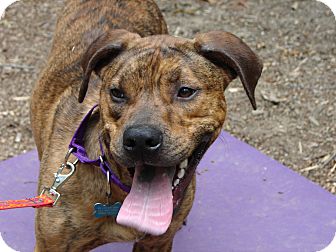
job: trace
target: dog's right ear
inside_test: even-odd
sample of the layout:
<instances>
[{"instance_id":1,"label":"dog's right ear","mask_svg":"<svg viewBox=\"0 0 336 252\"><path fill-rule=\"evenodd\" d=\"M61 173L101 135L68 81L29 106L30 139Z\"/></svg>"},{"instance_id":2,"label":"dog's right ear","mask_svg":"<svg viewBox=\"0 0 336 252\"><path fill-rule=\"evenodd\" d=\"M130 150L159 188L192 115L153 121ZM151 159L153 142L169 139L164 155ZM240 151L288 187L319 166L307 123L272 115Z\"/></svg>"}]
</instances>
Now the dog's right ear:
<instances>
[{"instance_id":1,"label":"dog's right ear","mask_svg":"<svg viewBox=\"0 0 336 252\"><path fill-rule=\"evenodd\" d=\"M256 54L240 39L231 33L220 31L212 31L205 33L196 35L194 45L197 52L219 67L225 66L231 68L235 74L239 76L248 97L254 109L256 109L256 103L254 95L255 89L263 68L262 62Z\"/></svg>"},{"instance_id":2,"label":"dog's right ear","mask_svg":"<svg viewBox=\"0 0 336 252\"><path fill-rule=\"evenodd\" d=\"M87 92L88 86L92 72L94 71L97 73L112 60L116 57L126 48L129 41L133 39L140 38L139 34L132 33L125 30L120 29L116 29L109 33L105 33L92 42L82 57L81 64L84 74L82 82L79 93L78 102L82 103L84 99Z\"/></svg>"}]
</instances>

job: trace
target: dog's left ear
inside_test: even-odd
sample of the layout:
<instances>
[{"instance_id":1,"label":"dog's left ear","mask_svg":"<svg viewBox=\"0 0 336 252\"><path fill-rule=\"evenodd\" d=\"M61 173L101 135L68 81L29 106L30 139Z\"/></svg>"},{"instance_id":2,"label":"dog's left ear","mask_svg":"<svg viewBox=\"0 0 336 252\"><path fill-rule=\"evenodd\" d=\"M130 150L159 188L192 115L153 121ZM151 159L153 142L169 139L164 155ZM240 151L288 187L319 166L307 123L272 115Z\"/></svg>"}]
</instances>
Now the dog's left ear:
<instances>
[{"instance_id":1,"label":"dog's left ear","mask_svg":"<svg viewBox=\"0 0 336 252\"><path fill-rule=\"evenodd\" d=\"M84 100L88 87L91 75L94 70L97 73L112 60L120 54L126 48L129 41L141 37L138 34L129 32L125 30L120 29L116 29L111 32L102 34L96 40L91 43L87 50L82 57L81 64L84 74L83 80L80 88L78 100L80 103Z\"/></svg>"},{"instance_id":2,"label":"dog's left ear","mask_svg":"<svg viewBox=\"0 0 336 252\"><path fill-rule=\"evenodd\" d=\"M261 61L255 53L240 39L231 33L220 31L212 31L207 33L197 34L194 41L194 45L197 52L210 61L220 67L228 67L234 71L236 75L238 75L242 83L252 105L255 110L256 108L254 93L257 83L262 71L263 65Z\"/></svg>"}]
</instances>

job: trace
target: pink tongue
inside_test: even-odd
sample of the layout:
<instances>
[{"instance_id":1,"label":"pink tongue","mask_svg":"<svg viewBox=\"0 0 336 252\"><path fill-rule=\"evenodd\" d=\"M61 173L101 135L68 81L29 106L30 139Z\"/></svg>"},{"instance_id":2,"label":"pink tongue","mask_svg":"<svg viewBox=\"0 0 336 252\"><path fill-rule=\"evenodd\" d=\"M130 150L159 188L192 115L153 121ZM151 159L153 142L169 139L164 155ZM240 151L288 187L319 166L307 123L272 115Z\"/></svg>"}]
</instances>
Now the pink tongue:
<instances>
[{"instance_id":1,"label":"pink tongue","mask_svg":"<svg viewBox=\"0 0 336 252\"><path fill-rule=\"evenodd\" d=\"M163 168L157 167L155 172L155 177L149 182L139 181L139 175L143 167L136 167L132 187L130 192L124 201L116 219L117 223L123 225L131 227L143 232L153 235L160 235L166 232L171 222L173 209L172 183L169 176Z\"/></svg>"}]
</instances>

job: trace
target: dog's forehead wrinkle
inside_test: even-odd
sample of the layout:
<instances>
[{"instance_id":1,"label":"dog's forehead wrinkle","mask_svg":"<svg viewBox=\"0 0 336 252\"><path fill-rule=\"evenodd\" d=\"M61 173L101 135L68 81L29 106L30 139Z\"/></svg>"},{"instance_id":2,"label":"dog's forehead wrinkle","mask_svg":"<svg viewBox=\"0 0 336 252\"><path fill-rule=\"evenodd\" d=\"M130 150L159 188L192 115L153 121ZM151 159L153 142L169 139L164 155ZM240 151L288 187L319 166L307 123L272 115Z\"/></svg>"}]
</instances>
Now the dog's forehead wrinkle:
<instances>
[{"instance_id":1,"label":"dog's forehead wrinkle","mask_svg":"<svg viewBox=\"0 0 336 252\"><path fill-rule=\"evenodd\" d=\"M163 77L169 82L174 82L178 80L181 74L182 65L185 65L182 57L178 57L162 58L162 48L158 47L156 48L146 49L137 55L133 55L133 53L124 55L117 64L111 67L111 71L107 70L103 73L107 76L106 81L108 81L112 84L131 88L135 86L139 87L142 86L147 86L147 90L151 91L153 87L161 84L161 78ZM188 68L186 65L184 68Z\"/></svg>"},{"instance_id":2,"label":"dog's forehead wrinkle","mask_svg":"<svg viewBox=\"0 0 336 252\"><path fill-rule=\"evenodd\" d=\"M192 52L190 50L186 50L175 46L168 46L167 48L168 52L169 52L174 56L178 55L183 56L184 60L186 60L188 62L192 62L194 59L194 57L192 57ZM165 49L164 47L163 49Z\"/></svg>"},{"instance_id":3,"label":"dog's forehead wrinkle","mask_svg":"<svg viewBox=\"0 0 336 252\"><path fill-rule=\"evenodd\" d=\"M141 45L145 44L150 45L155 45L174 46L181 46L179 45L189 46L191 49L193 46L193 41L187 38L173 36L166 34L157 34L155 35L149 36L141 38L139 38L136 42Z\"/></svg>"}]
</instances>

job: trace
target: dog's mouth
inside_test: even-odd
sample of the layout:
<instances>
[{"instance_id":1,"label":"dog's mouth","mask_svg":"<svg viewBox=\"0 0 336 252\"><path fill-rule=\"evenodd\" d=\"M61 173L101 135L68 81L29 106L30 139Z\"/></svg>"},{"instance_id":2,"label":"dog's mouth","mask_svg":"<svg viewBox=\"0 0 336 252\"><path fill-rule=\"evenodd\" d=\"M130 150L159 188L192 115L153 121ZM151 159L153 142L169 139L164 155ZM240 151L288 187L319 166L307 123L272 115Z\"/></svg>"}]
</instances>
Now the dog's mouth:
<instances>
[{"instance_id":1,"label":"dog's mouth","mask_svg":"<svg viewBox=\"0 0 336 252\"><path fill-rule=\"evenodd\" d=\"M153 235L160 235L166 232L171 222L173 214L174 206L179 199L190 182L198 164L203 156L209 144L209 141L203 141L196 147L191 156L183 160L174 166L166 167L161 167L153 166L141 163L137 163L135 167L127 168L133 179L131 190L124 201L117 217L117 223L127 226L135 228L140 231Z\"/></svg>"},{"instance_id":2,"label":"dog's mouth","mask_svg":"<svg viewBox=\"0 0 336 252\"><path fill-rule=\"evenodd\" d=\"M193 173L195 168L198 164L203 156L207 146L207 142L203 142L199 144L190 157L185 159L177 165L169 167L165 167L170 177L173 172L172 183L171 182L174 199L175 197L174 193L180 188L180 186L184 186L185 183L189 183L186 178L190 177L190 173ZM143 164L143 171L141 175L140 174L140 179L145 180L150 180L155 172L156 167L151 165ZM127 167L128 171L131 177L134 179L135 171L135 167Z\"/></svg>"}]
</instances>

